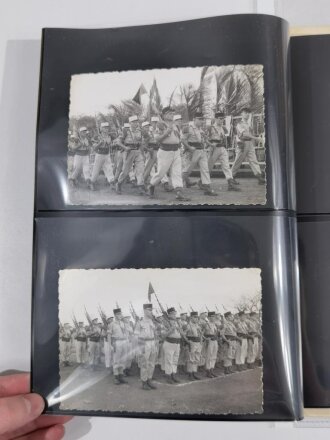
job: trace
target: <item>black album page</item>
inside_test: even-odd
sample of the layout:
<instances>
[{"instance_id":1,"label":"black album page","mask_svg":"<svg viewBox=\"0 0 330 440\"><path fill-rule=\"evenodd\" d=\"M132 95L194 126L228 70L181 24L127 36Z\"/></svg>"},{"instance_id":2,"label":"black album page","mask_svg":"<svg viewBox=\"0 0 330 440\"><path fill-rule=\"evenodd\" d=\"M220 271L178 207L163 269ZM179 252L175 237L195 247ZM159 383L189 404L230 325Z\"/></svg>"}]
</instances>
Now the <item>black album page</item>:
<instances>
[{"instance_id":1,"label":"black album page","mask_svg":"<svg viewBox=\"0 0 330 440\"><path fill-rule=\"evenodd\" d=\"M297 186L297 209L301 290L303 351L304 389L304 403L306 407L330 407L330 352L329 348L330 338L329 309L330 311L329 278L330 257L329 248L330 224L330 201L328 188L330 183L329 165L330 161L329 139L330 61L330 35L316 35L310 36L295 37L291 39L291 45L294 134Z\"/></svg>"},{"instance_id":2,"label":"black album page","mask_svg":"<svg viewBox=\"0 0 330 440\"><path fill-rule=\"evenodd\" d=\"M34 246L32 375L32 389L45 397L48 414L64 414L187 419L241 420L292 420L301 418L302 409L295 203L288 52L288 23L276 17L260 15L236 15L181 22L114 29L43 29L37 144Z\"/></svg>"}]
</instances>

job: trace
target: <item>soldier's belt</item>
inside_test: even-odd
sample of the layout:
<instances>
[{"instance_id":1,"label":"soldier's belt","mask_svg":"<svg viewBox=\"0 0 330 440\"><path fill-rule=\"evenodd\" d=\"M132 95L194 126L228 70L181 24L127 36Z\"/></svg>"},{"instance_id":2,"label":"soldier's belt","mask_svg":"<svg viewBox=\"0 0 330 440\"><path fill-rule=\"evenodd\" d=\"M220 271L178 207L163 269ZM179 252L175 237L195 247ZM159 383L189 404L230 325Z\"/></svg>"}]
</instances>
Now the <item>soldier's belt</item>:
<instances>
[{"instance_id":1,"label":"soldier's belt","mask_svg":"<svg viewBox=\"0 0 330 440\"><path fill-rule=\"evenodd\" d=\"M236 340L235 336L231 335L225 335L225 337L229 340Z\"/></svg>"},{"instance_id":2,"label":"soldier's belt","mask_svg":"<svg viewBox=\"0 0 330 440\"><path fill-rule=\"evenodd\" d=\"M62 337L61 340L65 342L70 342L71 339L69 338Z\"/></svg>"},{"instance_id":3,"label":"soldier's belt","mask_svg":"<svg viewBox=\"0 0 330 440\"><path fill-rule=\"evenodd\" d=\"M109 147L105 147L107 148L99 148L94 151L98 154L105 155L109 154Z\"/></svg>"},{"instance_id":4,"label":"soldier's belt","mask_svg":"<svg viewBox=\"0 0 330 440\"><path fill-rule=\"evenodd\" d=\"M200 338L198 337L191 336L187 336L188 340L194 342L200 342Z\"/></svg>"},{"instance_id":5,"label":"soldier's belt","mask_svg":"<svg viewBox=\"0 0 330 440\"><path fill-rule=\"evenodd\" d=\"M89 151L87 150L76 150L75 153L76 155L81 156L87 156L89 155Z\"/></svg>"},{"instance_id":6,"label":"soldier's belt","mask_svg":"<svg viewBox=\"0 0 330 440\"><path fill-rule=\"evenodd\" d=\"M159 148L159 144L155 143L148 143L148 147L154 149L154 150L158 150Z\"/></svg>"},{"instance_id":7,"label":"soldier's belt","mask_svg":"<svg viewBox=\"0 0 330 440\"><path fill-rule=\"evenodd\" d=\"M75 154L75 152L74 151L70 151L69 149L68 154L68 156L74 156Z\"/></svg>"},{"instance_id":8,"label":"soldier's belt","mask_svg":"<svg viewBox=\"0 0 330 440\"><path fill-rule=\"evenodd\" d=\"M77 337L76 339L77 341L86 342L87 338L85 337Z\"/></svg>"},{"instance_id":9,"label":"soldier's belt","mask_svg":"<svg viewBox=\"0 0 330 440\"><path fill-rule=\"evenodd\" d=\"M130 148L130 150L138 150L140 148L141 144L142 143L137 143L135 144L125 144L125 146Z\"/></svg>"},{"instance_id":10,"label":"soldier's belt","mask_svg":"<svg viewBox=\"0 0 330 440\"><path fill-rule=\"evenodd\" d=\"M139 337L138 339L142 341L155 341L155 338L143 338Z\"/></svg>"},{"instance_id":11,"label":"soldier's belt","mask_svg":"<svg viewBox=\"0 0 330 440\"><path fill-rule=\"evenodd\" d=\"M93 342L99 342L100 341L100 337L90 337L90 341Z\"/></svg>"},{"instance_id":12,"label":"soldier's belt","mask_svg":"<svg viewBox=\"0 0 330 440\"><path fill-rule=\"evenodd\" d=\"M167 342L175 344L179 344L181 342L181 338L175 338L167 337L166 340Z\"/></svg>"},{"instance_id":13,"label":"soldier's belt","mask_svg":"<svg viewBox=\"0 0 330 440\"><path fill-rule=\"evenodd\" d=\"M178 144L162 144L160 145L160 149L161 149L165 151L177 151L180 147L180 145Z\"/></svg>"},{"instance_id":14,"label":"soldier's belt","mask_svg":"<svg viewBox=\"0 0 330 440\"><path fill-rule=\"evenodd\" d=\"M204 149L203 145L201 143L197 142L188 142L189 146L191 146L199 150L200 150Z\"/></svg>"},{"instance_id":15,"label":"soldier's belt","mask_svg":"<svg viewBox=\"0 0 330 440\"><path fill-rule=\"evenodd\" d=\"M215 144L215 147L225 147L225 145L223 144L221 140L210 139L209 142L212 142L210 143Z\"/></svg>"},{"instance_id":16,"label":"soldier's belt","mask_svg":"<svg viewBox=\"0 0 330 440\"><path fill-rule=\"evenodd\" d=\"M239 333L236 334L240 337L246 338L248 336L244 333L237 332Z\"/></svg>"},{"instance_id":17,"label":"soldier's belt","mask_svg":"<svg viewBox=\"0 0 330 440\"><path fill-rule=\"evenodd\" d=\"M213 341L217 340L217 337L215 335L211 335L205 334L204 336L208 338Z\"/></svg>"},{"instance_id":18,"label":"soldier's belt","mask_svg":"<svg viewBox=\"0 0 330 440\"><path fill-rule=\"evenodd\" d=\"M112 340L117 341L127 341L127 338L112 337Z\"/></svg>"}]
</instances>

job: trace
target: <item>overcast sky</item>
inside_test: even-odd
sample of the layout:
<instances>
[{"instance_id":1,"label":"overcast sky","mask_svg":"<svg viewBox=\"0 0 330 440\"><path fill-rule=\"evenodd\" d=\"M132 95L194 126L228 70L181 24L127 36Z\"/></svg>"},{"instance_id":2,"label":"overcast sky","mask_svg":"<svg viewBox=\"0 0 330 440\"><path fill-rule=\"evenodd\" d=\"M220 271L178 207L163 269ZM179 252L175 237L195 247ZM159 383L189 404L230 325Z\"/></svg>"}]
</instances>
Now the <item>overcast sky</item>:
<instances>
[{"instance_id":1,"label":"overcast sky","mask_svg":"<svg viewBox=\"0 0 330 440\"><path fill-rule=\"evenodd\" d=\"M180 304L184 310L189 312L189 304L197 311L205 311L205 303L209 309L215 309L215 304L223 312L222 304L227 309L231 309L242 296L252 297L261 290L260 269L247 269L119 269L115 270L105 269L90 270L70 269L60 271L59 284L59 296L60 304L59 311L61 323L71 321L71 315L73 311L78 319L86 321L84 314L84 305L93 317L99 317L97 309L99 303L108 316L113 315L112 311L117 301L125 314L129 314L129 301L131 301L138 315L142 316L142 305L148 301L147 296L149 281L150 281L163 306L174 306L180 312ZM157 305L153 294L152 299L153 304Z\"/></svg>"},{"instance_id":2,"label":"overcast sky","mask_svg":"<svg viewBox=\"0 0 330 440\"><path fill-rule=\"evenodd\" d=\"M195 67L193 68L181 68L142 70L133 71L111 72L92 74L85 74L73 75L71 79L70 100L70 116L76 116L82 114L93 115L98 112L106 112L108 108L109 104L118 104L123 100L128 100L133 98L137 92L142 82L149 93L152 84L155 77L163 106L168 105L169 99L173 91L177 86L188 83L194 84L196 88L199 86L202 67Z\"/></svg>"}]
</instances>

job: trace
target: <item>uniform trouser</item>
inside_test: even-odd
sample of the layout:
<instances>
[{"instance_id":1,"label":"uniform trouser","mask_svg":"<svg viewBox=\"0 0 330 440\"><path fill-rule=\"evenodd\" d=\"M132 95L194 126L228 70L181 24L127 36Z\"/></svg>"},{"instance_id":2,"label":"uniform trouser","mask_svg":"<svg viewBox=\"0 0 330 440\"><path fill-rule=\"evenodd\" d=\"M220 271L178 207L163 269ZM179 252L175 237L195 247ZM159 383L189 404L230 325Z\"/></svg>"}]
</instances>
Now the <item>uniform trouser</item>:
<instances>
[{"instance_id":1,"label":"uniform trouser","mask_svg":"<svg viewBox=\"0 0 330 440\"><path fill-rule=\"evenodd\" d=\"M133 355L133 347L132 342L127 342L126 349L126 354L125 369L127 369L131 368L132 362L134 356Z\"/></svg>"},{"instance_id":2,"label":"uniform trouser","mask_svg":"<svg viewBox=\"0 0 330 440\"><path fill-rule=\"evenodd\" d=\"M178 343L171 343L165 340L163 344L164 360L165 374L169 375L174 374L177 372L177 367L180 351L180 344Z\"/></svg>"},{"instance_id":3,"label":"uniform trouser","mask_svg":"<svg viewBox=\"0 0 330 440\"><path fill-rule=\"evenodd\" d=\"M74 157L76 157L72 155L68 155L67 160L67 168L68 178L71 179L72 173L74 169Z\"/></svg>"},{"instance_id":4,"label":"uniform trouser","mask_svg":"<svg viewBox=\"0 0 330 440\"><path fill-rule=\"evenodd\" d=\"M139 186L143 185L144 160L143 153L139 150L131 150L126 153L124 160L123 167L117 182L122 183L129 174L133 166L135 166L135 172L137 181L137 185Z\"/></svg>"},{"instance_id":5,"label":"uniform trouser","mask_svg":"<svg viewBox=\"0 0 330 440\"><path fill-rule=\"evenodd\" d=\"M251 142L245 142L244 148L236 148L236 155L235 160L232 167L232 175L235 176L244 161L247 160L249 164L254 175L261 175L261 170L256 156L254 144L253 146Z\"/></svg>"},{"instance_id":6,"label":"uniform trouser","mask_svg":"<svg viewBox=\"0 0 330 440\"><path fill-rule=\"evenodd\" d=\"M199 364L200 368L201 367L205 365L206 353L206 345L205 340L202 344L201 354Z\"/></svg>"},{"instance_id":7,"label":"uniform trouser","mask_svg":"<svg viewBox=\"0 0 330 440\"><path fill-rule=\"evenodd\" d=\"M169 171L171 181L174 188L183 188L182 175L181 157L179 149L174 151L166 151L160 148L157 152L157 173L152 177L150 181L151 185L155 186L160 183L163 178Z\"/></svg>"},{"instance_id":8,"label":"uniform trouser","mask_svg":"<svg viewBox=\"0 0 330 440\"><path fill-rule=\"evenodd\" d=\"M90 177L90 169L89 156L87 155L84 156L76 154L74 157L73 166L73 170L71 175L71 179L76 180L81 173L82 171L85 180L88 180Z\"/></svg>"},{"instance_id":9,"label":"uniform trouser","mask_svg":"<svg viewBox=\"0 0 330 440\"><path fill-rule=\"evenodd\" d=\"M104 340L104 346L105 364L106 368L110 368L112 364L113 350L111 345L108 340Z\"/></svg>"},{"instance_id":10,"label":"uniform trouser","mask_svg":"<svg viewBox=\"0 0 330 440\"><path fill-rule=\"evenodd\" d=\"M262 359L262 343L261 338L258 337L258 349L256 359L258 360Z\"/></svg>"},{"instance_id":11,"label":"uniform trouser","mask_svg":"<svg viewBox=\"0 0 330 440\"><path fill-rule=\"evenodd\" d=\"M80 341L76 340L76 359L77 363L84 363L86 359L86 341Z\"/></svg>"},{"instance_id":12,"label":"uniform trouser","mask_svg":"<svg viewBox=\"0 0 330 440\"><path fill-rule=\"evenodd\" d=\"M96 153L92 171L91 181L94 183L96 180L101 170L103 170L107 180L110 183L114 181L113 165L111 159L110 154L100 154Z\"/></svg>"},{"instance_id":13,"label":"uniform trouser","mask_svg":"<svg viewBox=\"0 0 330 440\"><path fill-rule=\"evenodd\" d=\"M197 149L192 152L189 151L185 153L187 156L187 165L184 171L187 177L188 177L194 169L198 166L200 170L201 179L202 185L210 185L211 182L208 164L207 152L203 149Z\"/></svg>"},{"instance_id":14,"label":"uniform trouser","mask_svg":"<svg viewBox=\"0 0 330 440\"><path fill-rule=\"evenodd\" d=\"M99 359L100 349L100 342L90 341L89 342L89 364L92 365L97 365Z\"/></svg>"},{"instance_id":15,"label":"uniform trouser","mask_svg":"<svg viewBox=\"0 0 330 440\"><path fill-rule=\"evenodd\" d=\"M258 338L254 336L253 340L251 339L248 340L247 359L247 363L253 363L255 362L258 351Z\"/></svg>"},{"instance_id":16,"label":"uniform trouser","mask_svg":"<svg viewBox=\"0 0 330 440\"><path fill-rule=\"evenodd\" d=\"M144 345L141 350L139 363L140 367L140 376L142 381L152 380L153 375L156 361L158 353L157 345L156 341L144 341Z\"/></svg>"},{"instance_id":17,"label":"uniform trouser","mask_svg":"<svg viewBox=\"0 0 330 440\"><path fill-rule=\"evenodd\" d=\"M228 367L232 365L232 362L234 358L235 360L236 348L236 341L234 340L229 340L229 343L225 343L224 346L224 367Z\"/></svg>"},{"instance_id":18,"label":"uniform trouser","mask_svg":"<svg viewBox=\"0 0 330 440\"><path fill-rule=\"evenodd\" d=\"M144 182L146 182L150 175L153 168L157 163L157 150L151 150L153 151L149 152L149 157L146 163L144 173L144 178L143 176ZM166 174L165 175L162 179L161 182L164 183L168 182L168 178Z\"/></svg>"},{"instance_id":19,"label":"uniform trouser","mask_svg":"<svg viewBox=\"0 0 330 440\"><path fill-rule=\"evenodd\" d=\"M221 168L227 180L232 179L232 173L230 169L228 153L227 149L224 147L214 147L210 154L208 161L209 173L211 174L212 171L216 162L219 161L220 163Z\"/></svg>"},{"instance_id":20,"label":"uniform trouser","mask_svg":"<svg viewBox=\"0 0 330 440\"><path fill-rule=\"evenodd\" d=\"M125 340L116 340L114 341L113 362L113 369L114 375L124 374L123 373L123 371L125 367L126 362L127 350L127 341Z\"/></svg>"},{"instance_id":21,"label":"uniform trouser","mask_svg":"<svg viewBox=\"0 0 330 440\"><path fill-rule=\"evenodd\" d=\"M237 342L236 348L235 361L236 365L244 365L247 357L247 353L248 343L246 338L242 338L242 340L241 342Z\"/></svg>"},{"instance_id":22,"label":"uniform trouser","mask_svg":"<svg viewBox=\"0 0 330 440\"><path fill-rule=\"evenodd\" d=\"M200 362L202 347L202 346L201 342L195 342L191 341L190 343L190 347L188 352L187 363L187 371L188 373L197 372L198 366Z\"/></svg>"},{"instance_id":23,"label":"uniform trouser","mask_svg":"<svg viewBox=\"0 0 330 440\"><path fill-rule=\"evenodd\" d=\"M115 181L118 181L119 176L122 171L124 160L124 153L122 150L118 150L118 148L115 152L114 161L114 177Z\"/></svg>"},{"instance_id":24,"label":"uniform trouser","mask_svg":"<svg viewBox=\"0 0 330 440\"><path fill-rule=\"evenodd\" d=\"M61 340L60 343L61 354L62 360L63 362L67 362L70 360L71 346L71 341L68 342L64 341Z\"/></svg>"},{"instance_id":25,"label":"uniform trouser","mask_svg":"<svg viewBox=\"0 0 330 440\"><path fill-rule=\"evenodd\" d=\"M205 367L207 370L212 369L214 368L216 361L218 348L218 344L217 340L209 340L207 343L206 352L206 356Z\"/></svg>"}]
</instances>

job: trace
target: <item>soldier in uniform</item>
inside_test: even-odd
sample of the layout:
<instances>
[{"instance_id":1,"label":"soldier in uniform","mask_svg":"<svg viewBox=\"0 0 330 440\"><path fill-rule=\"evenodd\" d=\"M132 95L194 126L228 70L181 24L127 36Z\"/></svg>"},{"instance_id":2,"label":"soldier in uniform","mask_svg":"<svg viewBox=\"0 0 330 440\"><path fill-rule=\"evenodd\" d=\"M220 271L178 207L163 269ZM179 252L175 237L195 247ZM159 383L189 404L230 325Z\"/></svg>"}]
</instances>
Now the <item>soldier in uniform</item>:
<instances>
[{"instance_id":1,"label":"soldier in uniform","mask_svg":"<svg viewBox=\"0 0 330 440\"><path fill-rule=\"evenodd\" d=\"M256 321L249 316L245 315L245 321L248 331L249 337L248 341L247 356L247 367L250 369L254 368L257 355L258 351L258 338L261 336L258 330Z\"/></svg>"},{"instance_id":2,"label":"soldier in uniform","mask_svg":"<svg viewBox=\"0 0 330 440\"><path fill-rule=\"evenodd\" d=\"M78 329L77 327L75 335L76 345L76 359L78 364L82 364L85 363L86 359L87 341L87 333L84 327L84 324L81 320L78 324Z\"/></svg>"},{"instance_id":3,"label":"soldier in uniform","mask_svg":"<svg viewBox=\"0 0 330 440\"><path fill-rule=\"evenodd\" d=\"M190 319L187 324L186 331L186 336L189 342L189 347L187 355L187 370L189 379L194 380L200 380L200 378L197 374L199 363L200 365L200 360L202 348L202 332L198 322L198 312L192 311L190 314Z\"/></svg>"},{"instance_id":4,"label":"soldier in uniform","mask_svg":"<svg viewBox=\"0 0 330 440\"><path fill-rule=\"evenodd\" d=\"M88 131L86 127L80 127L79 131L79 135L77 143L72 147L74 152L73 170L69 181L72 187L77 184L77 180L81 173L83 173L84 178L87 183L89 183L90 177L90 168L89 157L91 145L88 134Z\"/></svg>"},{"instance_id":5,"label":"soldier in uniform","mask_svg":"<svg viewBox=\"0 0 330 440\"><path fill-rule=\"evenodd\" d=\"M157 172L151 179L149 189L149 194L152 199L155 195L155 188L161 181L165 175L169 172L172 185L176 194L176 200L185 201L189 200L183 194L182 168L180 150L180 133L173 120L174 114L173 108L165 107L162 111L162 116L164 120L158 123L155 135L155 139L159 146L157 153Z\"/></svg>"},{"instance_id":6,"label":"soldier in uniform","mask_svg":"<svg viewBox=\"0 0 330 440\"><path fill-rule=\"evenodd\" d=\"M206 340L203 338L201 355L200 358L199 366L201 370L204 370L205 368L206 354L207 343L206 345ZM207 317L208 313L209 312L201 312L199 318L199 324L201 328L201 329L205 327L207 325L208 321Z\"/></svg>"},{"instance_id":7,"label":"soldier in uniform","mask_svg":"<svg viewBox=\"0 0 330 440\"><path fill-rule=\"evenodd\" d=\"M196 167L199 166L201 179L201 183L200 187L204 190L204 195L211 196L216 196L217 194L211 188L211 182L208 163L207 153L205 149L204 143L206 139L205 133L202 129L203 120L203 116L201 112L195 112L194 119L192 123L182 129L182 142L185 149L185 153L188 157L187 164L183 174L183 180L185 181L187 186L191 186L189 176Z\"/></svg>"},{"instance_id":8,"label":"soldier in uniform","mask_svg":"<svg viewBox=\"0 0 330 440\"><path fill-rule=\"evenodd\" d=\"M114 383L117 385L127 383L124 378L123 374L126 363L127 347L128 338L127 331L125 325L123 321L122 313L120 308L113 309L114 317L114 321L109 325L108 332L108 337L111 344L113 348L113 365Z\"/></svg>"},{"instance_id":9,"label":"soldier in uniform","mask_svg":"<svg viewBox=\"0 0 330 440\"><path fill-rule=\"evenodd\" d=\"M132 366L132 362L134 357L133 342L134 330L133 325L131 321L130 316L127 316L123 317L123 322L125 326L126 330L127 337L126 354L126 361L124 369L124 372L125 376L129 376L131 374L130 371Z\"/></svg>"},{"instance_id":10,"label":"soldier in uniform","mask_svg":"<svg viewBox=\"0 0 330 440\"><path fill-rule=\"evenodd\" d=\"M241 371L245 369L245 364L247 356L247 351L249 335L248 329L245 323L245 314L243 311L239 311L237 319L235 323L236 327L237 336L239 339L236 348L235 361L238 371Z\"/></svg>"},{"instance_id":11,"label":"soldier in uniform","mask_svg":"<svg viewBox=\"0 0 330 440\"><path fill-rule=\"evenodd\" d=\"M141 194L145 194L143 190L143 177L144 167L143 144L143 140L142 131L140 127L138 117L135 115L129 118L130 127L117 140L117 144L123 149L125 153L123 167L116 184L116 192L121 195L121 188L123 183L128 176L133 166L134 166L137 181L137 185Z\"/></svg>"},{"instance_id":12,"label":"soldier in uniform","mask_svg":"<svg viewBox=\"0 0 330 440\"><path fill-rule=\"evenodd\" d=\"M262 343L261 326L261 322L259 314L255 312L250 312L250 317L255 324L256 336L258 337L254 339L256 346L256 364L260 366L262 363Z\"/></svg>"},{"instance_id":13,"label":"soldier in uniform","mask_svg":"<svg viewBox=\"0 0 330 440\"><path fill-rule=\"evenodd\" d=\"M229 161L228 152L226 146L226 136L225 129L223 123L225 114L221 112L215 112L215 120L214 124L210 125L207 130L208 142L212 144L208 161L208 165L210 174L211 175L213 169L216 162L219 161L222 170L224 174L227 181L228 187L228 191L240 191L240 189L236 186L238 182L233 179L232 173L230 168Z\"/></svg>"},{"instance_id":14,"label":"soldier in uniform","mask_svg":"<svg viewBox=\"0 0 330 440\"><path fill-rule=\"evenodd\" d=\"M78 140L77 136L76 136L70 132L69 133L68 145L67 162L67 166L68 178L70 182L72 174L74 167L74 162L75 150L77 147Z\"/></svg>"},{"instance_id":15,"label":"soldier in uniform","mask_svg":"<svg viewBox=\"0 0 330 440\"><path fill-rule=\"evenodd\" d=\"M113 317L109 317L108 319L107 317L107 325L103 327L102 334L104 338L104 349L105 363L105 367L110 370L112 368L113 352L113 348L108 337L108 329L114 318Z\"/></svg>"},{"instance_id":16,"label":"soldier in uniform","mask_svg":"<svg viewBox=\"0 0 330 440\"><path fill-rule=\"evenodd\" d=\"M223 333L222 337L224 342L224 374L228 374L233 372L233 360L235 359L236 349L236 344L238 339L237 336L236 327L232 321L233 319L232 313L229 311L224 314L225 321L224 319L224 326Z\"/></svg>"},{"instance_id":17,"label":"soldier in uniform","mask_svg":"<svg viewBox=\"0 0 330 440\"><path fill-rule=\"evenodd\" d=\"M218 376L214 373L214 369L217 357L218 347L218 329L216 323L216 315L214 311L210 311L208 314L208 322L204 324L202 328L206 346L205 360L205 364L206 374L208 378L213 378Z\"/></svg>"},{"instance_id":18,"label":"soldier in uniform","mask_svg":"<svg viewBox=\"0 0 330 440\"><path fill-rule=\"evenodd\" d=\"M62 361L64 366L70 366L70 358L72 342L72 334L71 330L70 325L69 323L64 323L64 326L60 328L60 350Z\"/></svg>"},{"instance_id":19,"label":"soldier in uniform","mask_svg":"<svg viewBox=\"0 0 330 440\"><path fill-rule=\"evenodd\" d=\"M232 175L234 178L242 164L246 159L250 166L253 173L257 178L260 185L265 184L265 178L264 174L261 170L256 155L254 143L255 140L260 140L260 138L253 135L251 126L249 120L251 112L249 108L243 108L241 112L242 120L238 123L236 128L237 134L237 144L236 155L235 160L232 167Z\"/></svg>"},{"instance_id":20,"label":"soldier in uniform","mask_svg":"<svg viewBox=\"0 0 330 440\"><path fill-rule=\"evenodd\" d=\"M180 352L181 336L181 332L176 317L176 311L174 307L170 307L172 308L167 309L167 313L168 319L164 321L166 328L164 336L165 338L163 345L164 360L165 374L167 382L171 384L180 383L176 376L179 356Z\"/></svg>"},{"instance_id":21,"label":"soldier in uniform","mask_svg":"<svg viewBox=\"0 0 330 440\"><path fill-rule=\"evenodd\" d=\"M99 138L96 145L94 146L95 156L90 183L90 189L95 191L95 183L98 177L102 169L109 185L112 185L114 180L113 166L110 154L110 149L112 144L112 140L110 135L109 126L109 122L102 122L100 125L100 133Z\"/></svg>"},{"instance_id":22,"label":"soldier in uniform","mask_svg":"<svg viewBox=\"0 0 330 440\"><path fill-rule=\"evenodd\" d=\"M143 309L144 315L142 319L137 322L134 332L138 337L140 350L139 351L139 356L140 376L142 383L142 389L147 390L153 390L157 388L152 382L153 375L158 354L157 347L157 339L156 327L153 319L152 310L152 304L143 304Z\"/></svg>"},{"instance_id":23,"label":"soldier in uniform","mask_svg":"<svg viewBox=\"0 0 330 440\"><path fill-rule=\"evenodd\" d=\"M98 322L98 318L93 318L92 323L88 336L89 342L89 363L91 367L92 367L94 371L99 361L100 352L100 348L101 332Z\"/></svg>"}]
</instances>

